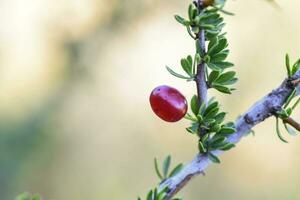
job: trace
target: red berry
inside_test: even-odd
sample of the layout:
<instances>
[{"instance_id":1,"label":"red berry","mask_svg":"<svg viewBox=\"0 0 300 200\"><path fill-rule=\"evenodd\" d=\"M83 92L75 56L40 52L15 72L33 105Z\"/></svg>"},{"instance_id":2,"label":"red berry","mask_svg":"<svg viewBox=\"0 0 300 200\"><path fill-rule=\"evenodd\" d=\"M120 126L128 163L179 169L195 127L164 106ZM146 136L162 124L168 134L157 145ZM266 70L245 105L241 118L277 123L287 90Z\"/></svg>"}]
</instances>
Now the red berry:
<instances>
[{"instance_id":1,"label":"red berry","mask_svg":"<svg viewBox=\"0 0 300 200\"><path fill-rule=\"evenodd\" d=\"M150 102L152 109L157 116L164 120L168 122L176 122L182 119L185 115L187 111L187 102L184 96L176 89L169 86L157 86L151 93L150 98Z\"/></svg>"}]
</instances>

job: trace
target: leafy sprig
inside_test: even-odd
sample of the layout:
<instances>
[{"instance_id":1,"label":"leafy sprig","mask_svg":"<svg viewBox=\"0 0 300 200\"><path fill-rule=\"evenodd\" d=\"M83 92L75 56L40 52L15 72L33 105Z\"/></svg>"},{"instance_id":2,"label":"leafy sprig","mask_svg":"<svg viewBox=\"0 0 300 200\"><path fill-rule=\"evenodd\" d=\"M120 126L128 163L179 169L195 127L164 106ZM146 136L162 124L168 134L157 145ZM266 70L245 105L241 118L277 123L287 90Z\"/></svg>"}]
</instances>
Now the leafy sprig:
<instances>
[{"instance_id":1,"label":"leafy sprig","mask_svg":"<svg viewBox=\"0 0 300 200\"><path fill-rule=\"evenodd\" d=\"M183 167L183 164L181 163L177 164L172 170L170 170L171 164L171 157L169 154L164 160L162 166L162 170L159 169L159 166L158 161L155 157L154 161L155 171L157 175L161 182L165 181L164 180L173 176L180 172Z\"/></svg>"},{"instance_id":2,"label":"leafy sprig","mask_svg":"<svg viewBox=\"0 0 300 200\"><path fill-rule=\"evenodd\" d=\"M37 195L33 195L33 196L28 193L23 193L19 195L14 199L17 200L41 200L41 198Z\"/></svg>"},{"instance_id":3,"label":"leafy sprig","mask_svg":"<svg viewBox=\"0 0 300 200\"><path fill-rule=\"evenodd\" d=\"M287 71L287 75L288 77L292 77L300 68L300 59L298 59L292 66L290 62L290 58L289 54L286 54L285 61L285 63Z\"/></svg>"},{"instance_id":4,"label":"leafy sprig","mask_svg":"<svg viewBox=\"0 0 300 200\"><path fill-rule=\"evenodd\" d=\"M293 112L300 102L300 98L299 98L294 102L292 106L290 106L291 102L295 99L297 90L298 89L294 88L291 93L286 100L281 110L276 113L276 131L277 135L282 142L288 143L288 142L282 135L280 127L280 123L281 121L284 127L288 134L293 135L293 136L297 134L296 130L287 123ZM291 66L290 60L290 56L286 53L285 60L285 66L287 71L287 75L289 79L290 78L300 69L300 59L299 59L292 65Z\"/></svg>"},{"instance_id":5,"label":"leafy sprig","mask_svg":"<svg viewBox=\"0 0 300 200\"><path fill-rule=\"evenodd\" d=\"M162 182L168 178L169 178L176 175L176 174L180 172L183 167L183 164L181 163L177 164L171 171L171 161L172 159L170 155L168 155L164 160L160 171L158 161L155 157L154 162L155 171L157 175L160 180L160 182ZM163 200L166 196L168 191L168 187L166 187L161 190L158 190L158 188L151 189L147 194L146 196L146 200ZM183 200L180 198L174 198L170 200ZM142 200L139 196L138 199L138 200Z\"/></svg>"},{"instance_id":6,"label":"leafy sprig","mask_svg":"<svg viewBox=\"0 0 300 200\"><path fill-rule=\"evenodd\" d=\"M231 122L227 123L224 123L226 113L220 111L220 106L218 102L213 99L210 100L207 104L203 103L199 106L197 99L198 99L195 94L192 99L190 104L193 115L187 114L186 118L191 120L191 126L187 128L187 131L192 134L199 136L198 146L199 152L204 154L208 153L212 161L217 162L220 161L213 156L210 152L216 150L221 150L225 151L229 150L235 146L234 144L227 141L228 136L236 132L234 125L235 124ZM205 134L198 134L202 132Z\"/></svg>"},{"instance_id":7,"label":"leafy sprig","mask_svg":"<svg viewBox=\"0 0 300 200\"><path fill-rule=\"evenodd\" d=\"M167 69L169 73L178 78L188 80L186 81L191 81L195 79L196 73L196 67L200 62L200 55L196 53L193 59L191 55L189 55L185 58L182 58L180 62L182 70L185 72L185 75L183 75L172 70L170 67L166 66L166 70Z\"/></svg>"},{"instance_id":8,"label":"leafy sprig","mask_svg":"<svg viewBox=\"0 0 300 200\"><path fill-rule=\"evenodd\" d=\"M147 193L146 198L145 200L164 200L167 194L168 189L166 186L163 190L159 191L158 190L157 188L151 190ZM170 200L183 200L180 198L173 198ZM137 197L139 198L136 200L142 200L141 197Z\"/></svg>"},{"instance_id":9,"label":"leafy sprig","mask_svg":"<svg viewBox=\"0 0 300 200\"><path fill-rule=\"evenodd\" d=\"M207 84L209 88L213 88L223 93L230 94L235 89L231 87L238 80L236 77L236 72L232 71L225 72L225 70L234 66L234 64L230 62L226 61L229 54L228 46L228 42L225 36L225 34L221 34L222 29L225 25L222 18L218 12L220 9L215 8L216 4L213 8L205 8L200 12L194 4L190 4L188 11L189 20L177 15L176 14L175 18L178 22L186 27L188 31L192 38L196 40L196 55L194 61L190 55L188 58L182 60L181 65L183 69L187 75L182 75L177 73L168 67L166 68L170 73L178 78L185 79L189 81L194 80L196 75L195 69L195 65L199 64L202 60L206 65L208 67L207 72ZM208 49L206 55L201 55L201 48L198 40L196 36L201 29L205 29L206 39L208 42ZM216 3L223 8L226 1L220 1ZM189 60L190 62L185 61Z\"/></svg>"},{"instance_id":10,"label":"leafy sprig","mask_svg":"<svg viewBox=\"0 0 300 200\"><path fill-rule=\"evenodd\" d=\"M198 81L194 78L198 75L194 67L204 62L206 82L207 86L225 94L231 94L234 89L232 85L237 82L236 72L228 69L234 66L234 64L226 60L229 54L228 46L228 42L226 38L226 34L221 32L225 25L223 17L219 13L223 8L226 1L219 0L221 1L205 1L205 7L199 10L195 4L190 4L188 8L188 18L186 18L176 15L175 18L179 23L186 27L189 34L196 42L196 50L195 59L193 60L191 56L181 60L181 66L187 75L178 74L169 68L167 68L170 73L178 78ZM220 111L220 103L213 99L211 99L208 103L204 102L199 103L198 96L195 94L191 100L191 106L192 114L187 114L185 118L191 121L191 125L186 130L190 133L198 136L198 148L200 153L205 154L214 162L218 163L221 161L212 152L215 150L221 150L226 151L236 146L228 141L228 137L236 131L233 123L224 123L226 115L225 112ZM207 53L202 51L199 40L196 36L199 35L200 30L204 30L207 49Z\"/></svg>"}]
</instances>

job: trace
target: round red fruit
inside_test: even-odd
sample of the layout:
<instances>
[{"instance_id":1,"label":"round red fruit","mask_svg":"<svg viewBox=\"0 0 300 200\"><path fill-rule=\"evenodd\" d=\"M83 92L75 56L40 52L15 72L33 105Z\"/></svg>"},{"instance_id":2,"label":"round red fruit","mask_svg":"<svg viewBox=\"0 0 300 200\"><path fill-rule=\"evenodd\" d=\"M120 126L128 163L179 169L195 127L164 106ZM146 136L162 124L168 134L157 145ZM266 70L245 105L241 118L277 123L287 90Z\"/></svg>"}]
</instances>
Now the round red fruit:
<instances>
[{"instance_id":1,"label":"round red fruit","mask_svg":"<svg viewBox=\"0 0 300 200\"><path fill-rule=\"evenodd\" d=\"M182 119L185 115L187 111L187 102L184 96L176 89L169 86L162 85L164 86L159 86L154 89L151 93L150 98L150 102L152 109L156 115L165 121L170 122L176 122Z\"/></svg>"}]
</instances>

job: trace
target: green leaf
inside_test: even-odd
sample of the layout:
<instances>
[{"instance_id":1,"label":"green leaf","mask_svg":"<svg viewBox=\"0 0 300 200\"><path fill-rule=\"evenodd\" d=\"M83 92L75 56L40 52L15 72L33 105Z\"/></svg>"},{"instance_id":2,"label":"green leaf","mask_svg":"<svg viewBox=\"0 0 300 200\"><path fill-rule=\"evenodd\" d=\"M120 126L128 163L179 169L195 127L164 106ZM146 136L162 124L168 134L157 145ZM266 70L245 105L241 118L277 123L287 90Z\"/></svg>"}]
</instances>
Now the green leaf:
<instances>
[{"instance_id":1,"label":"green leaf","mask_svg":"<svg viewBox=\"0 0 300 200\"><path fill-rule=\"evenodd\" d=\"M222 144L226 141L226 137L222 137L214 136L212 140L210 142L211 147L212 146L216 146L220 144Z\"/></svg>"},{"instance_id":2,"label":"green leaf","mask_svg":"<svg viewBox=\"0 0 300 200\"><path fill-rule=\"evenodd\" d=\"M219 78L220 74L220 71L214 70L209 74L208 80L209 84L212 84L215 80Z\"/></svg>"},{"instance_id":3,"label":"green leaf","mask_svg":"<svg viewBox=\"0 0 300 200\"><path fill-rule=\"evenodd\" d=\"M193 21L196 16L197 12L196 8L194 4L190 4L188 10L189 17L190 21Z\"/></svg>"},{"instance_id":4,"label":"green leaf","mask_svg":"<svg viewBox=\"0 0 300 200\"><path fill-rule=\"evenodd\" d=\"M175 17L176 21L185 26L189 26L190 24L190 22L182 17L178 15L175 15Z\"/></svg>"},{"instance_id":5,"label":"green leaf","mask_svg":"<svg viewBox=\"0 0 300 200\"><path fill-rule=\"evenodd\" d=\"M196 37L192 31L190 27L191 26L186 26L186 29L188 33L191 37L192 39L196 39Z\"/></svg>"},{"instance_id":6,"label":"green leaf","mask_svg":"<svg viewBox=\"0 0 300 200\"><path fill-rule=\"evenodd\" d=\"M235 144L231 143L227 143L227 144L219 148L219 149L223 151L227 151L235 147Z\"/></svg>"},{"instance_id":7,"label":"green leaf","mask_svg":"<svg viewBox=\"0 0 300 200\"><path fill-rule=\"evenodd\" d=\"M208 140L210 135L211 134L207 133L206 134L202 136L201 141L202 139L202 144L205 144Z\"/></svg>"},{"instance_id":8,"label":"green leaf","mask_svg":"<svg viewBox=\"0 0 300 200\"><path fill-rule=\"evenodd\" d=\"M181 163L177 165L170 173L169 177L172 177L176 175L182 170L183 166L183 164Z\"/></svg>"},{"instance_id":9,"label":"green leaf","mask_svg":"<svg viewBox=\"0 0 300 200\"><path fill-rule=\"evenodd\" d=\"M231 80L235 77L236 73L237 72L231 71L224 73L220 75L218 79L214 81L220 84L226 83L227 82Z\"/></svg>"},{"instance_id":10,"label":"green leaf","mask_svg":"<svg viewBox=\"0 0 300 200\"><path fill-rule=\"evenodd\" d=\"M289 117L289 115L285 109L281 109L283 110L277 112L278 117L282 119L285 119Z\"/></svg>"},{"instance_id":11,"label":"green leaf","mask_svg":"<svg viewBox=\"0 0 300 200\"><path fill-rule=\"evenodd\" d=\"M145 199L150 200L156 200L154 199L153 198L153 192L154 191L150 190L147 195L147 198Z\"/></svg>"},{"instance_id":12,"label":"green leaf","mask_svg":"<svg viewBox=\"0 0 300 200\"><path fill-rule=\"evenodd\" d=\"M219 39L220 38L216 37L212 40L211 40L208 46L208 49L207 54L211 56L215 54L213 53L217 48L219 44Z\"/></svg>"},{"instance_id":13,"label":"green leaf","mask_svg":"<svg viewBox=\"0 0 300 200\"><path fill-rule=\"evenodd\" d=\"M235 84L238 80L238 78L232 78L232 79L222 83L224 85L231 85Z\"/></svg>"},{"instance_id":14,"label":"green leaf","mask_svg":"<svg viewBox=\"0 0 300 200\"><path fill-rule=\"evenodd\" d=\"M168 172L170 167L171 161L171 157L169 154L165 159L163 163L163 177L166 178L167 178Z\"/></svg>"},{"instance_id":15,"label":"green leaf","mask_svg":"<svg viewBox=\"0 0 300 200\"><path fill-rule=\"evenodd\" d=\"M202 116L204 113L206 109L206 103L204 102L202 102L200 106L199 111L197 116L198 118L200 114Z\"/></svg>"},{"instance_id":16,"label":"green leaf","mask_svg":"<svg viewBox=\"0 0 300 200\"><path fill-rule=\"evenodd\" d=\"M286 54L285 61L287 72L288 77L291 77L292 76L290 64L290 59L288 54Z\"/></svg>"},{"instance_id":17,"label":"green leaf","mask_svg":"<svg viewBox=\"0 0 300 200\"><path fill-rule=\"evenodd\" d=\"M198 99L197 95L194 95L191 100L191 104L190 102L191 106L191 109L195 116L197 116L199 111L199 108Z\"/></svg>"},{"instance_id":18,"label":"green leaf","mask_svg":"<svg viewBox=\"0 0 300 200\"><path fill-rule=\"evenodd\" d=\"M225 118L226 114L225 112L220 112L222 113L218 113L215 117L216 122L219 124L223 122Z\"/></svg>"},{"instance_id":19,"label":"green leaf","mask_svg":"<svg viewBox=\"0 0 300 200\"><path fill-rule=\"evenodd\" d=\"M36 195L31 199L34 200L40 200L41 198L37 195Z\"/></svg>"},{"instance_id":20,"label":"green leaf","mask_svg":"<svg viewBox=\"0 0 300 200\"><path fill-rule=\"evenodd\" d=\"M24 193L19 195L14 199L17 200L31 200L29 193Z\"/></svg>"},{"instance_id":21,"label":"green leaf","mask_svg":"<svg viewBox=\"0 0 300 200\"><path fill-rule=\"evenodd\" d=\"M212 102L211 100L203 113L203 115L206 115L210 112L212 112L210 111L216 108L219 108L219 103L216 101L212 100Z\"/></svg>"},{"instance_id":22,"label":"green leaf","mask_svg":"<svg viewBox=\"0 0 300 200\"><path fill-rule=\"evenodd\" d=\"M188 65L192 67L193 65L193 59L191 55L188 55L186 59L188 61Z\"/></svg>"},{"instance_id":23,"label":"green leaf","mask_svg":"<svg viewBox=\"0 0 300 200\"><path fill-rule=\"evenodd\" d=\"M214 118L217 113L218 113L219 109L218 107L212 109L204 115L204 118L207 119Z\"/></svg>"},{"instance_id":24,"label":"green leaf","mask_svg":"<svg viewBox=\"0 0 300 200\"><path fill-rule=\"evenodd\" d=\"M200 29L200 28L196 26L192 26L191 30L192 28L192 30L195 34L199 33Z\"/></svg>"},{"instance_id":25,"label":"green leaf","mask_svg":"<svg viewBox=\"0 0 300 200\"><path fill-rule=\"evenodd\" d=\"M212 87L223 93L227 94L231 94L231 89L225 86L221 85L214 84Z\"/></svg>"},{"instance_id":26,"label":"green leaf","mask_svg":"<svg viewBox=\"0 0 300 200\"><path fill-rule=\"evenodd\" d=\"M295 63L292 68L292 75L294 75L300 68L300 59L298 59Z\"/></svg>"},{"instance_id":27,"label":"green leaf","mask_svg":"<svg viewBox=\"0 0 300 200\"><path fill-rule=\"evenodd\" d=\"M284 108L287 108L290 103L295 96L296 94L297 90L298 89L294 88L290 95L288 97L285 102Z\"/></svg>"},{"instance_id":28,"label":"green leaf","mask_svg":"<svg viewBox=\"0 0 300 200\"><path fill-rule=\"evenodd\" d=\"M205 153L206 151L206 149L201 141L199 141L198 144L198 148L200 153Z\"/></svg>"},{"instance_id":29,"label":"green leaf","mask_svg":"<svg viewBox=\"0 0 300 200\"><path fill-rule=\"evenodd\" d=\"M207 29L206 32L207 33L212 34L214 36L220 33L222 31L220 30L211 30Z\"/></svg>"},{"instance_id":30,"label":"green leaf","mask_svg":"<svg viewBox=\"0 0 300 200\"><path fill-rule=\"evenodd\" d=\"M155 171L157 175L160 180L163 180L163 176L161 174L158 166L158 162L156 158L154 158L154 161Z\"/></svg>"},{"instance_id":31,"label":"green leaf","mask_svg":"<svg viewBox=\"0 0 300 200\"><path fill-rule=\"evenodd\" d=\"M210 62L211 63L206 63L208 67L212 70L216 71L220 71L223 69L219 67L219 66L214 63Z\"/></svg>"},{"instance_id":32,"label":"green leaf","mask_svg":"<svg viewBox=\"0 0 300 200\"><path fill-rule=\"evenodd\" d=\"M190 65L189 62L187 59L181 59L181 65L184 71L191 77L193 76L192 67L192 62Z\"/></svg>"},{"instance_id":33,"label":"green leaf","mask_svg":"<svg viewBox=\"0 0 300 200\"><path fill-rule=\"evenodd\" d=\"M291 115L293 110L291 109L293 108L288 108L287 107L286 112L288 115L289 117Z\"/></svg>"},{"instance_id":34,"label":"green leaf","mask_svg":"<svg viewBox=\"0 0 300 200\"><path fill-rule=\"evenodd\" d=\"M194 117L188 113L187 113L185 117L184 118L191 121L196 122L198 121L197 118Z\"/></svg>"},{"instance_id":35,"label":"green leaf","mask_svg":"<svg viewBox=\"0 0 300 200\"><path fill-rule=\"evenodd\" d=\"M190 133L195 134L197 134L199 126L199 123L197 122L195 122L191 124L193 125L185 129Z\"/></svg>"},{"instance_id":36,"label":"green leaf","mask_svg":"<svg viewBox=\"0 0 300 200\"><path fill-rule=\"evenodd\" d=\"M170 74L178 78L189 80L193 80L193 78L191 77L187 77L182 75L175 72L170 68L167 66L166 67L166 68Z\"/></svg>"},{"instance_id":37,"label":"green leaf","mask_svg":"<svg viewBox=\"0 0 300 200\"><path fill-rule=\"evenodd\" d=\"M215 29L215 26L211 24L200 24L200 28L205 29Z\"/></svg>"},{"instance_id":38,"label":"green leaf","mask_svg":"<svg viewBox=\"0 0 300 200\"><path fill-rule=\"evenodd\" d=\"M234 64L229 62L221 61L223 62L214 62L213 64L217 66L218 68L223 69L229 68L234 66Z\"/></svg>"},{"instance_id":39,"label":"green leaf","mask_svg":"<svg viewBox=\"0 0 300 200\"><path fill-rule=\"evenodd\" d=\"M236 129L231 127L227 127L225 126L224 128L223 126L219 132L224 134L228 134L228 135L232 134L236 132Z\"/></svg>"},{"instance_id":40,"label":"green leaf","mask_svg":"<svg viewBox=\"0 0 300 200\"><path fill-rule=\"evenodd\" d=\"M208 158L213 162L216 163L220 163L220 161L218 157L213 154L214 153L209 152L208 154Z\"/></svg>"},{"instance_id":41,"label":"green leaf","mask_svg":"<svg viewBox=\"0 0 300 200\"><path fill-rule=\"evenodd\" d=\"M276 131L277 135L282 142L287 143L289 142L283 138L281 134L279 124L279 120L277 116L276 118Z\"/></svg>"},{"instance_id":42,"label":"green leaf","mask_svg":"<svg viewBox=\"0 0 300 200\"><path fill-rule=\"evenodd\" d=\"M211 54L209 52L213 50L211 49L215 48L213 47L218 45L218 37L214 37L210 39L208 46L208 50L207 54Z\"/></svg>"},{"instance_id":43,"label":"green leaf","mask_svg":"<svg viewBox=\"0 0 300 200\"><path fill-rule=\"evenodd\" d=\"M210 49L210 51L208 51L208 54L211 56L213 56L226 49L228 45L226 38L222 37L216 37L219 38L217 45L214 45L213 48Z\"/></svg>"},{"instance_id":44,"label":"green leaf","mask_svg":"<svg viewBox=\"0 0 300 200\"><path fill-rule=\"evenodd\" d=\"M160 191L162 192L158 192L160 193L155 195L155 200L157 199L158 200L163 200L167 194L166 195L166 191Z\"/></svg>"},{"instance_id":45,"label":"green leaf","mask_svg":"<svg viewBox=\"0 0 300 200\"><path fill-rule=\"evenodd\" d=\"M19 195L14 199L17 200L40 200L41 198L37 195L32 196L28 193L24 193Z\"/></svg>"},{"instance_id":46,"label":"green leaf","mask_svg":"<svg viewBox=\"0 0 300 200\"><path fill-rule=\"evenodd\" d=\"M211 62L219 62L224 61L227 57L229 53L229 50L224 50L212 56L211 57Z\"/></svg>"},{"instance_id":47,"label":"green leaf","mask_svg":"<svg viewBox=\"0 0 300 200\"><path fill-rule=\"evenodd\" d=\"M215 125L210 125L211 129L210 127L210 132L217 132L221 129L221 125L217 123L213 124Z\"/></svg>"},{"instance_id":48,"label":"green leaf","mask_svg":"<svg viewBox=\"0 0 300 200\"><path fill-rule=\"evenodd\" d=\"M215 54L219 52L220 52L228 47L228 43L226 38L222 37L223 38L219 39L219 44L216 49L212 52L210 53Z\"/></svg>"}]
</instances>

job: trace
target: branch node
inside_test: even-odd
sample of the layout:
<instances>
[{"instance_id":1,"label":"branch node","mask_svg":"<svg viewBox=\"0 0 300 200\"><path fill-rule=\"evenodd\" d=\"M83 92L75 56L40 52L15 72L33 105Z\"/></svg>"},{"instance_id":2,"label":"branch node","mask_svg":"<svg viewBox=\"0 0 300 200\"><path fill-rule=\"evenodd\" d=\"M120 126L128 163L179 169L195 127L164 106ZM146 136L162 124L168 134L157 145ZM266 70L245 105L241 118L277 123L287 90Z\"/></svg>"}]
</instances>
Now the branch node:
<instances>
[{"instance_id":1,"label":"branch node","mask_svg":"<svg viewBox=\"0 0 300 200\"><path fill-rule=\"evenodd\" d=\"M248 115L250 114L246 114L244 117L245 122L250 125L253 125L254 124L254 120Z\"/></svg>"}]
</instances>

